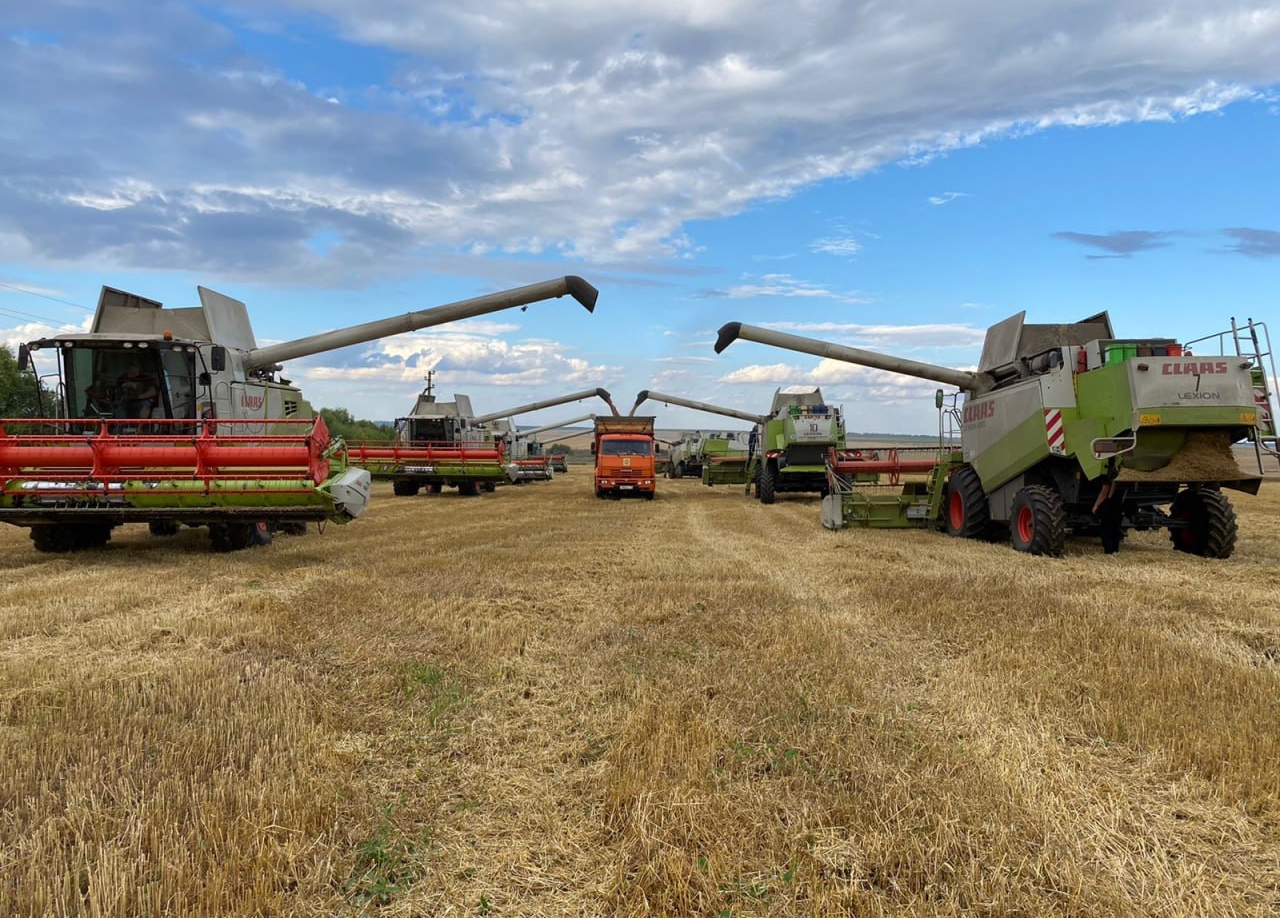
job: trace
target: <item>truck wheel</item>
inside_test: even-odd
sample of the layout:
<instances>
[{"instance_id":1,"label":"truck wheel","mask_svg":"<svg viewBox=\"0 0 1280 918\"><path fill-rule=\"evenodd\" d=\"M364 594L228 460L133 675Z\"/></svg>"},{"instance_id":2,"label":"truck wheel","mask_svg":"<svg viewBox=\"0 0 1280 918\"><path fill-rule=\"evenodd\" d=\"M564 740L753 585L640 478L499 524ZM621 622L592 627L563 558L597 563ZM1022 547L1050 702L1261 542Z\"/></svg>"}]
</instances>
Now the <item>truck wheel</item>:
<instances>
[{"instance_id":1,"label":"truck wheel","mask_svg":"<svg viewBox=\"0 0 1280 918\"><path fill-rule=\"evenodd\" d=\"M496 491L496 484L493 482L486 482L482 484L482 490L487 493L492 493Z\"/></svg>"},{"instance_id":2,"label":"truck wheel","mask_svg":"<svg viewBox=\"0 0 1280 918\"><path fill-rule=\"evenodd\" d=\"M174 536L179 532L180 526L178 522L170 520L160 520L158 521L153 521L148 524L150 534L154 537L170 537Z\"/></svg>"},{"instance_id":3,"label":"truck wheel","mask_svg":"<svg viewBox=\"0 0 1280 918\"><path fill-rule=\"evenodd\" d=\"M757 495L762 504L771 504L775 503L776 480L777 470L775 464L766 462L761 464L757 484Z\"/></svg>"},{"instance_id":4,"label":"truck wheel","mask_svg":"<svg viewBox=\"0 0 1280 918\"><path fill-rule=\"evenodd\" d=\"M428 492L434 494L440 494L444 487L443 483L429 483L427 487Z\"/></svg>"},{"instance_id":5,"label":"truck wheel","mask_svg":"<svg viewBox=\"0 0 1280 918\"><path fill-rule=\"evenodd\" d=\"M1065 510L1061 497L1052 489L1041 486L1028 486L1018 491L1013 500L1010 528L1013 546L1016 550L1030 554L1057 557L1062 555L1066 540Z\"/></svg>"},{"instance_id":6,"label":"truck wheel","mask_svg":"<svg viewBox=\"0 0 1280 918\"><path fill-rule=\"evenodd\" d=\"M673 477L681 479L685 476L685 468L683 462L680 462L676 464Z\"/></svg>"},{"instance_id":7,"label":"truck wheel","mask_svg":"<svg viewBox=\"0 0 1280 918\"><path fill-rule=\"evenodd\" d=\"M393 480L393 492L395 496L413 496L417 495L421 487L420 483L406 480Z\"/></svg>"},{"instance_id":8,"label":"truck wheel","mask_svg":"<svg viewBox=\"0 0 1280 918\"><path fill-rule=\"evenodd\" d=\"M947 533L953 537L972 538L985 538L991 523L988 501L976 472L970 466L963 466L952 473L948 482L944 513Z\"/></svg>"},{"instance_id":9,"label":"truck wheel","mask_svg":"<svg viewBox=\"0 0 1280 918\"><path fill-rule=\"evenodd\" d=\"M1238 527L1235 513L1229 501L1221 492L1187 489L1178 494L1171 507L1171 515L1174 520L1186 524L1172 529L1170 534L1174 549L1205 558L1222 559L1230 557L1234 550Z\"/></svg>"},{"instance_id":10,"label":"truck wheel","mask_svg":"<svg viewBox=\"0 0 1280 918\"><path fill-rule=\"evenodd\" d=\"M473 481L458 482L458 491L461 496L475 496L479 493L477 483Z\"/></svg>"}]
</instances>

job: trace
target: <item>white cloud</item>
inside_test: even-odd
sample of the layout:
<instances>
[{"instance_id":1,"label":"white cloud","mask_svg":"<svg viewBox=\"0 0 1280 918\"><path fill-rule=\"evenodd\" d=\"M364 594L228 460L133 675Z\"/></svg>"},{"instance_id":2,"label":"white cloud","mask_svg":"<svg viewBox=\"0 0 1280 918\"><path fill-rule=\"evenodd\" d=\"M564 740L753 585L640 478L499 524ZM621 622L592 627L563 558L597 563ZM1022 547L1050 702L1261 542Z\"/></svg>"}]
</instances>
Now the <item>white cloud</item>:
<instances>
[{"instance_id":1,"label":"white cloud","mask_svg":"<svg viewBox=\"0 0 1280 918\"><path fill-rule=\"evenodd\" d=\"M622 367L592 362L574 354L571 349L558 342L542 340L507 341L501 338L448 332L428 335L401 335L375 342L363 351L358 363L349 365L303 361L290 365L297 377L316 380L385 381L391 383L420 381L427 370L435 370L454 385L533 386L556 383L605 385L621 378Z\"/></svg>"},{"instance_id":2,"label":"white cloud","mask_svg":"<svg viewBox=\"0 0 1280 918\"><path fill-rule=\"evenodd\" d=\"M578 0L493 0L480 15L468 4L422 4L414 0L282 0L272 6L273 28L288 35L293 15L331 24L342 38L400 60L395 77L381 85L305 86L239 47L233 30L200 17L202 7L119 0L88 19L79 0L5 6L0 23L57 34L58 44L10 43L0 61L0 83L24 88L0 99L0 253L28 249L35 260L93 259L100 265L147 268L194 264L227 275L325 284L418 269L423 251L523 252L593 259L687 257L698 250L695 223L731 215L827 180L855 178L890 162L926 162L949 151L1058 126L1089 127L1181 118L1222 108L1280 80L1280 9L1236 0L1131 0L1122 4L984 1L940 5L929 0L806 2L799 9L756 0L693 3L659 0L643 7ZM269 17L247 0L227 0L213 7L223 20L243 10L261 23ZM340 239L321 262L305 243L317 231ZM851 255L851 240L829 240L833 254Z\"/></svg>"},{"instance_id":3,"label":"white cloud","mask_svg":"<svg viewBox=\"0 0 1280 918\"><path fill-rule=\"evenodd\" d=\"M855 291L844 292L834 291L822 285L795 278L788 274L773 273L750 277L749 281L711 294L729 299L741 299L763 297L774 297L824 299L852 303L866 303L870 301Z\"/></svg>"},{"instance_id":4,"label":"white cloud","mask_svg":"<svg viewBox=\"0 0 1280 918\"><path fill-rule=\"evenodd\" d=\"M967 193L948 191L938 195L930 196L927 201L933 206L944 205L960 198L968 197Z\"/></svg>"},{"instance_id":5,"label":"white cloud","mask_svg":"<svg viewBox=\"0 0 1280 918\"><path fill-rule=\"evenodd\" d=\"M857 254L861 249L860 243L852 237L847 235L819 239L810 244L811 251L845 257L851 257Z\"/></svg>"}]
</instances>

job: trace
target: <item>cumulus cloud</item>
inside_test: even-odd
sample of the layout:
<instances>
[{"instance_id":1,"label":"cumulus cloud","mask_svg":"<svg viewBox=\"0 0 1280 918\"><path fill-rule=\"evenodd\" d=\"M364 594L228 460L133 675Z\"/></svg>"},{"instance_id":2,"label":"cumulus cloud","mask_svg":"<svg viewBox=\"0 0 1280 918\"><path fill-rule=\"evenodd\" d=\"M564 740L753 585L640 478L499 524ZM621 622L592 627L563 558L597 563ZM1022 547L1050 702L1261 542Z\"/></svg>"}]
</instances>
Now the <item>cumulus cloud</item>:
<instances>
[{"instance_id":1,"label":"cumulus cloud","mask_svg":"<svg viewBox=\"0 0 1280 918\"><path fill-rule=\"evenodd\" d=\"M0 253L53 265L84 260L121 268L189 269L262 281L350 285L420 269L428 260L458 252L644 263L697 252L696 222L731 215L826 180L852 178L894 161L918 162L984 141L1067 125L1082 127L1178 118L1219 109L1280 79L1280 10L1238 0L1133 0L1124 4L1020 3L843 0L793 9L759 0L698 4L661 0L639 7L581 0L493 0L479 16L471 6L400 0L219 0L198 6L123 0L89 9L81 0L0 6L0 84L23 89L0 98ZM265 36L321 60L329 52L385 58L387 71L341 83L336 68L314 86L251 51ZM832 74L884 74L894 79L832 79ZM316 37L292 38L301 18Z\"/></svg>"},{"instance_id":2,"label":"cumulus cloud","mask_svg":"<svg viewBox=\"0 0 1280 918\"><path fill-rule=\"evenodd\" d=\"M952 191L948 191L938 195L931 196L927 199L929 204L937 206L944 205L960 198L967 197L966 193Z\"/></svg>"},{"instance_id":3,"label":"cumulus cloud","mask_svg":"<svg viewBox=\"0 0 1280 918\"><path fill-rule=\"evenodd\" d=\"M1136 230L1114 232L1109 234L1099 235L1065 231L1052 233L1053 237L1100 250L1106 254L1092 254L1085 257L1091 259L1116 258L1129 258L1136 252L1166 247L1170 244L1167 238L1174 234L1168 231L1155 231Z\"/></svg>"},{"instance_id":4,"label":"cumulus cloud","mask_svg":"<svg viewBox=\"0 0 1280 918\"><path fill-rule=\"evenodd\" d=\"M514 342L498 336L493 330L473 325L471 330L429 334L413 333L394 336L361 348L351 348L296 363L298 377L324 381L344 380L356 382L382 381L396 383L421 380L429 369L446 375L451 384L536 387L553 383L604 385L621 378L622 367L593 362L574 353L572 349L556 341L529 339ZM502 329L502 323L491 323L494 329Z\"/></svg>"},{"instance_id":5,"label":"cumulus cloud","mask_svg":"<svg viewBox=\"0 0 1280 918\"><path fill-rule=\"evenodd\" d=\"M1257 258L1280 256L1280 232L1260 229L1239 227L1224 229L1223 233L1235 240L1234 244L1228 247L1230 251L1250 257Z\"/></svg>"}]
</instances>

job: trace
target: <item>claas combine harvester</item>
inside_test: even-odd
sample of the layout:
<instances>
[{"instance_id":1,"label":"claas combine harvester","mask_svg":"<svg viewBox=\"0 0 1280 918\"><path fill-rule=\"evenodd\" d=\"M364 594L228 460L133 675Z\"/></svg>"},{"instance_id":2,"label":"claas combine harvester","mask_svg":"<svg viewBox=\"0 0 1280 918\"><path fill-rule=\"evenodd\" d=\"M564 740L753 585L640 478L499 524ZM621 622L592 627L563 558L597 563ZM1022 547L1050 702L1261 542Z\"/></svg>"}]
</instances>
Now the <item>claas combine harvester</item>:
<instances>
[{"instance_id":1,"label":"claas combine harvester","mask_svg":"<svg viewBox=\"0 0 1280 918\"><path fill-rule=\"evenodd\" d=\"M58 417L0 420L0 522L29 527L34 546L40 551L68 551L105 545L114 527L129 522L148 523L155 534L172 534L180 524L208 525L214 549L232 551L266 539L269 529L327 520L346 522L363 512L371 489L369 472L348 464L344 443L332 437L295 386L279 376L280 362L569 294L591 311L598 291L579 277L566 277L259 348L242 302L201 287L199 307L174 309L130 293L104 286L90 332L61 334L22 346L19 361L56 392ZM52 369L40 365L45 352L51 353Z\"/></svg>"},{"instance_id":2,"label":"claas combine harvester","mask_svg":"<svg viewBox=\"0 0 1280 918\"><path fill-rule=\"evenodd\" d=\"M828 458L829 475L837 491L824 501L824 523L830 527L912 525L944 528L952 536L986 539L1005 534L1017 550L1040 555L1061 555L1068 533L1099 535L1106 551L1117 551L1128 529L1168 528L1176 550L1211 558L1227 558L1235 548L1238 522L1223 488L1257 493L1261 476L1241 469L1231 444L1249 438L1260 444L1259 409L1270 402L1267 390L1256 396L1258 352L1193 356L1171 338L1117 339L1105 312L1071 324L1027 325L1022 312L988 329L977 372L952 369L738 323L722 326L716 346L718 353L738 338L957 386L965 396L956 412L960 428L959 450L942 443L932 457L909 458L900 450L858 458L832 453ZM892 482L916 472L926 480L907 482L896 495L877 495L874 488L850 480L860 471L888 475Z\"/></svg>"},{"instance_id":3,"label":"claas combine harvester","mask_svg":"<svg viewBox=\"0 0 1280 918\"><path fill-rule=\"evenodd\" d=\"M596 415L588 413L532 429L515 431L510 436L509 452L511 459L508 469L509 477L516 483L531 481L550 480L555 473L568 472L566 455L549 452L540 438L542 434L558 430L582 421L595 419Z\"/></svg>"},{"instance_id":4,"label":"claas combine harvester","mask_svg":"<svg viewBox=\"0 0 1280 918\"><path fill-rule=\"evenodd\" d=\"M498 483L520 480L521 463L507 454L512 431L505 419L544 408L598 396L612 406L609 393L602 388L590 389L474 417L468 396L456 395L453 402L436 401L429 378L427 388L419 395L411 414L396 421L396 440L387 442L366 441L349 445L350 461L368 470L375 479L391 480L396 496L414 496L423 488L437 494L446 486L456 487L461 495L473 496L482 490L493 491Z\"/></svg>"},{"instance_id":5,"label":"claas combine harvester","mask_svg":"<svg viewBox=\"0 0 1280 918\"><path fill-rule=\"evenodd\" d=\"M631 411L632 415L643 402L650 400L745 421L752 425L752 434L698 435L690 437L673 447L667 477L680 478L689 475L700 476L704 484L748 484L751 480L756 444L769 417L679 396L670 395L650 390L641 390Z\"/></svg>"}]
</instances>

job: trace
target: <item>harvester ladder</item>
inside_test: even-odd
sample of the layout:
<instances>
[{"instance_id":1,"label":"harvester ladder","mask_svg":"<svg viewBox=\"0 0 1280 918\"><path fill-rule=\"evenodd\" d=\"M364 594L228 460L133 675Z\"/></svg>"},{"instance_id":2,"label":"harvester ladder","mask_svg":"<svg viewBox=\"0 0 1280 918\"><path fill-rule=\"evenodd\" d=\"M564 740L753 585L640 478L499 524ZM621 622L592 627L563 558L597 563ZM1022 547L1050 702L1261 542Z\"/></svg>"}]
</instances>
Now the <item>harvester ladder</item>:
<instances>
[{"instance_id":1,"label":"harvester ladder","mask_svg":"<svg viewBox=\"0 0 1280 918\"><path fill-rule=\"evenodd\" d=\"M1274 457L1280 457L1280 420L1275 411L1276 403L1272 389L1276 379L1276 367L1268 329L1264 322L1255 322L1250 316L1242 326L1232 317L1231 330L1238 356L1249 358L1262 372L1260 409L1265 405L1269 418L1269 431L1264 432L1261 423L1255 441L1255 450L1261 468L1263 451ZM1266 443L1269 434L1271 444Z\"/></svg>"},{"instance_id":2,"label":"harvester ladder","mask_svg":"<svg viewBox=\"0 0 1280 918\"><path fill-rule=\"evenodd\" d=\"M1275 387L1277 378L1275 359L1266 322L1255 322L1251 317L1241 324L1232 316L1230 329L1187 342L1187 347L1217 338L1220 353L1227 354L1225 339L1231 338L1237 356L1250 360L1261 373L1260 393L1256 396L1259 414L1253 442L1259 471L1265 473L1264 455L1280 459L1280 416L1276 411ZM1264 426L1264 410L1267 418Z\"/></svg>"}]
</instances>

